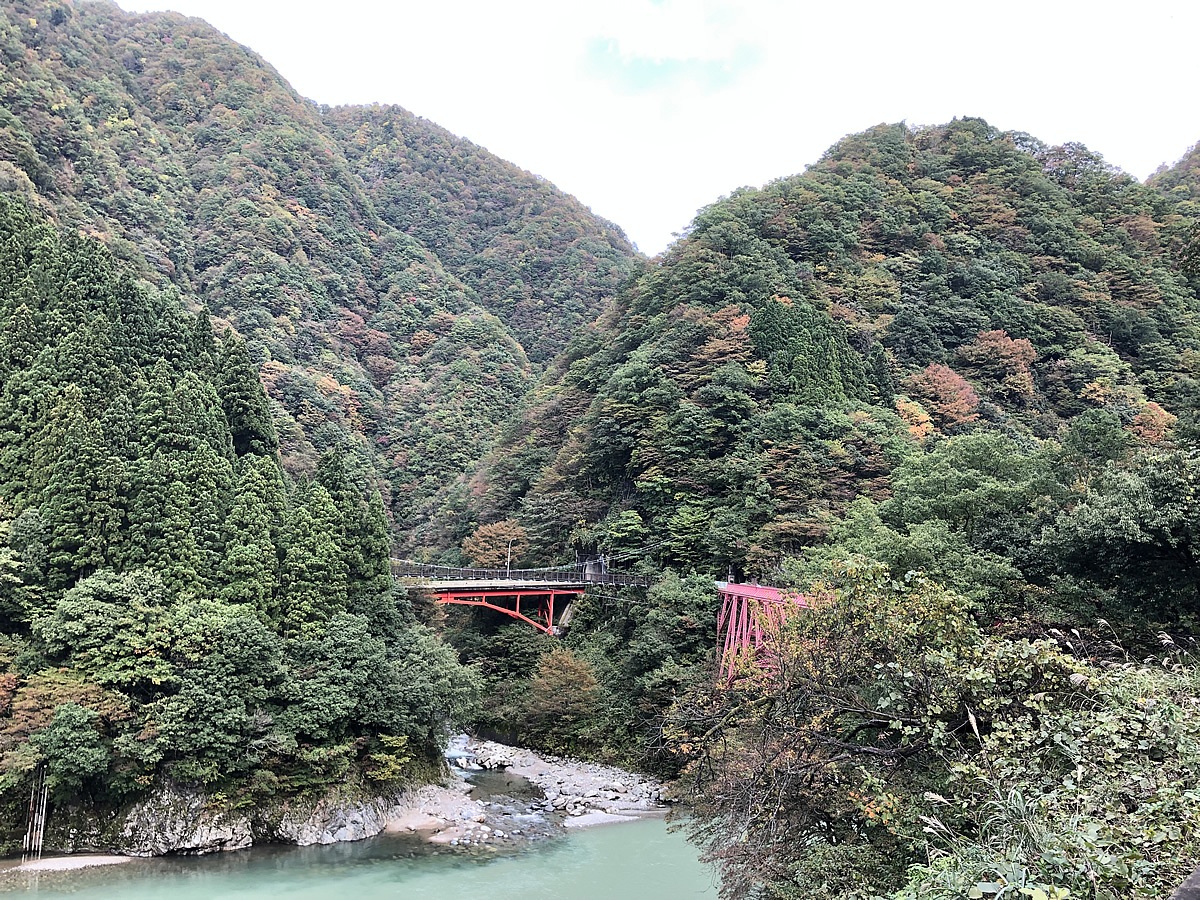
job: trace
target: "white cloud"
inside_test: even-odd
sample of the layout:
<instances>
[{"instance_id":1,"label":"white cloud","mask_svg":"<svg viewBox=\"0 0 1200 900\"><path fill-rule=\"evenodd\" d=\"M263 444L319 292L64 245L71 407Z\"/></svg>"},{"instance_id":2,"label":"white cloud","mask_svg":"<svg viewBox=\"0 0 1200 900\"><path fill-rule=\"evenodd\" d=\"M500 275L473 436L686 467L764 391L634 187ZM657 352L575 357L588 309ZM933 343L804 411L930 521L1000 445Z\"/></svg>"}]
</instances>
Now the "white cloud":
<instances>
[{"instance_id":1,"label":"white cloud","mask_svg":"<svg viewBox=\"0 0 1200 900\"><path fill-rule=\"evenodd\" d=\"M617 0L589 5L538 0L464 0L455 3L291 0L168 0L163 5L203 17L264 56L304 94L322 103L396 102L553 181L626 229L643 250L657 253L699 208L737 187L800 171L840 137L882 121L934 124L959 115L981 115L999 127L1025 130L1049 142L1081 141L1140 178L1200 139L1195 110L1193 59L1200 4L1151 0L1110 13L1098 2L1013 0L1003 5L965 2L791 2L787 0Z\"/></svg>"}]
</instances>

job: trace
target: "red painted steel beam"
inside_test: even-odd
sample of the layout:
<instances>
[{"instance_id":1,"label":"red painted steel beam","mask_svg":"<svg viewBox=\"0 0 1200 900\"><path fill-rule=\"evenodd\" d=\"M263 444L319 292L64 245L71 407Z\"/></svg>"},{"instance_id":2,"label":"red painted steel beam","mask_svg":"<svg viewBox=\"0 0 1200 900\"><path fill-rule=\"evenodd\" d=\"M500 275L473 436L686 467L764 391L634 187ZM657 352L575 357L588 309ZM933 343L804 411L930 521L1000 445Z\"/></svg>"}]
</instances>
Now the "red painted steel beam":
<instances>
[{"instance_id":1,"label":"red painted steel beam","mask_svg":"<svg viewBox=\"0 0 1200 900\"><path fill-rule=\"evenodd\" d=\"M502 589L490 590L466 590L442 591L435 594L435 601L441 604L467 605L488 608L525 622L539 630L554 635L554 600L561 595L577 597L585 593L584 589L523 590L517 591ZM547 620L544 624L520 612L521 598L532 597L542 598L543 602L539 606L539 612L544 611ZM489 602L502 598L515 598L515 609Z\"/></svg>"},{"instance_id":2,"label":"red painted steel beam","mask_svg":"<svg viewBox=\"0 0 1200 900\"><path fill-rule=\"evenodd\" d=\"M579 596L585 593L585 589L525 590L516 591L512 590L464 590L440 591L433 595L441 602L451 602L450 598L510 597L541 596L552 596L562 594L570 594Z\"/></svg>"},{"instance_id":3,"label":"red painted steel beam","mask_svg":"<svg viewBox=\"0 0 1200 900\"><path fill-rule=\"evenodd\" d=\"M775 645L781 629L792 612L809 606L806 598L776 587L718 582L717 586L721 604L718 616L718 634L723 640L720 670L728 682L733 680L739 660L754 658L761 667L770 668L777 660L777 649Z\"/></svg>"},{"instance_id":4,"label":"red painted steel beam","mask_svg":"<svg viewBox=\"0 0 1200 900\"><path fill-rule=\"evenodd\" d=\"M549 634L553 633L552 626L548 626L528 617L513 609L495 605L484 600L462 599L453 599L438 601L448 604L475 606L488 608L525 622L537 629Z\"/></svg>"}]
</instances>

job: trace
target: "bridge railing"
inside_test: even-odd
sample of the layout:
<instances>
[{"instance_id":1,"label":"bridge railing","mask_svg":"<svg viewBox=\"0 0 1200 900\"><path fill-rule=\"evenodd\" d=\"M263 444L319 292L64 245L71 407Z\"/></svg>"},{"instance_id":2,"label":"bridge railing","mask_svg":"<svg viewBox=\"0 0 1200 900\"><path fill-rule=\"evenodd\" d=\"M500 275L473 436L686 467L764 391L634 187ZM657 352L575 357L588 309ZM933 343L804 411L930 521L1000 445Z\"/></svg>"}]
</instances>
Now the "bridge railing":
<instances>
[{"instance_id":1,"label":"bridge railing","mask_svg":"<svg viewBox=\"0 0 1200 900\"><path fill-rule=\"evenodd\" d=\"M393 577L428 580L497 581L532 582L560 582L605 584L617 586L649 586L649 578L623 573L590 571L588 565L535 569L501 568L496 569L451 567L415 563L410 561L392 559Z\"/></svg>"}]
</instances>

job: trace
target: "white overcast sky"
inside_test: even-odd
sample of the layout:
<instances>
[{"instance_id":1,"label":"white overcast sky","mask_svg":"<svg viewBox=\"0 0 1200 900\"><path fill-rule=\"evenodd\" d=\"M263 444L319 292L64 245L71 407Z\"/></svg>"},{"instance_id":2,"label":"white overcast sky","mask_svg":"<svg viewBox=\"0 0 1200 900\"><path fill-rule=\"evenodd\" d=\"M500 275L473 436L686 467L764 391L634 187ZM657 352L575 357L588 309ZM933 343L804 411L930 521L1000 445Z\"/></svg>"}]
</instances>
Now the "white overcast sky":
<instances>
[{"instance_id":1,"label":"white overcast sky","mask_svg":"<svg viewBox=\"0 0 1200 900\"><path fill-rule=\"evenodd\" d=\"M1200 3L1190 0L1056 2L1052 0L825 2L774 0L512 0L323 0L120 0L126 9L170 9L204 18L275 66L302 94L320 103L397 103L552 181L625 230L644 252L658 253L700 208L736 188L801 171L840 137L883 121L934 125L962 115L982 116L1001 128L1026 131L1052 144L1078 140L1142 180L1162 162L1172 163L1200 138L1200 91L1196 77Z\"/></svg>"}]
</instances>

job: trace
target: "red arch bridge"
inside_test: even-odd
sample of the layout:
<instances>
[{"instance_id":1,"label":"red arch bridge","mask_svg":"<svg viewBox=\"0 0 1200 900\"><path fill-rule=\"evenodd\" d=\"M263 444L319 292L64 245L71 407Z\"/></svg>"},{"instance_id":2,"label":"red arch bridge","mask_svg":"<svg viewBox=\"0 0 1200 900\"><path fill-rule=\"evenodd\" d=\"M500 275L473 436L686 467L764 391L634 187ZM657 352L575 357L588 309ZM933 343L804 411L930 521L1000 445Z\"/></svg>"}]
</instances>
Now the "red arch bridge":
<instances>
[{"instance_id":1,"label":"red arch bridge","mask_svg":"<svg viewBox=\"0 0 1200 900\"><path fill-rule=\"evenodd\" d=\"M590 588L598 585L627 586L649 586L649 578L607 571L599 561L574 566L539 569L486 569L433 566L393 559L393 576L401 583L430 593L437 603L484 607L518 619L550 635L561 635L569 625L573 602ZM796 610L808 606L805 597L776 587L718 581L715 585L722 603L718 617L718 633L722 646L721 673L731 680L739 662L753 656L761 665L771 665L773 641L784 621Z\"/></svg>"},{"instance_id":2,"label":"red arch bridge","mask_svg":"<svg viewBox=\"0 0 1200 900\"><path fill-rule=\"evenodd\" d=\"M649 579L628 574L607 572L601 562L583 563L579 565L540 569L490 569L445 567L419 564L401 560L392 560L393 575L400 582L431 594L437 603L484 607L509 615L551 635L561 634L569 625L573 602L590 587L601 585L626 586L649 586Z\"/></svg>"}]
</instances>

